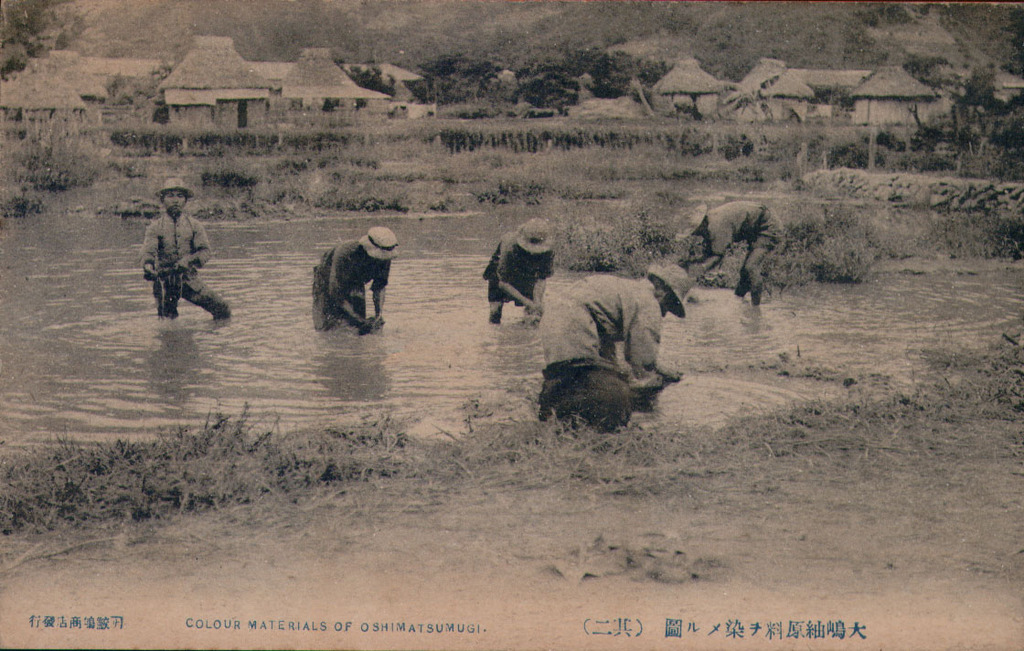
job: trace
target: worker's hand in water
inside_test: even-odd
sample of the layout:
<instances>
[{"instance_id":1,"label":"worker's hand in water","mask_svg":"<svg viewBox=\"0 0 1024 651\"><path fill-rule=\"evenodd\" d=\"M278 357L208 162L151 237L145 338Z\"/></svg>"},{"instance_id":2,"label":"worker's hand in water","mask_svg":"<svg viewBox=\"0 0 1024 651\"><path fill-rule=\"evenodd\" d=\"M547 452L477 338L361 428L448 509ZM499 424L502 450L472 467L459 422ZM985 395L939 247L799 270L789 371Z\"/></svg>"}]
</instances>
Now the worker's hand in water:
<instances>
[{"instance_id":1,"label":"worker's hand in water","mask_svg":"<svg viewBox=\"0 0 1024 651\"><path fill-rule=\"evenodd\" d=\"M648 393L654 393L661 390L665 386L665 382L660 374L652 373L641 378L634 378L630 380L629 385L631 390L635 393L641 394Z\"/></svg>"},{"instance_id":2,"label":"worker's hand in water","mask_svg":"<svg viewBox=\"0 0 1024 651\"><path fill-rule=\"evenodd\" d=\"M359 328L359 334L368 334L378 332L384 326L384 322L382 318L378 316L366 320Z\"/></svg>"},{"instance_id":3,"label":"worker's hand in water","mask_svg":"<svg viewBox=\"0 0 1024 651\"><path fill-rule=\"evenodd\" d=\"M682 379L682 374L678 372L671 370L658 368L657 370L657 374L660 375L664 383L673 383L678 382Z\"/></svg>"}]
</instances>

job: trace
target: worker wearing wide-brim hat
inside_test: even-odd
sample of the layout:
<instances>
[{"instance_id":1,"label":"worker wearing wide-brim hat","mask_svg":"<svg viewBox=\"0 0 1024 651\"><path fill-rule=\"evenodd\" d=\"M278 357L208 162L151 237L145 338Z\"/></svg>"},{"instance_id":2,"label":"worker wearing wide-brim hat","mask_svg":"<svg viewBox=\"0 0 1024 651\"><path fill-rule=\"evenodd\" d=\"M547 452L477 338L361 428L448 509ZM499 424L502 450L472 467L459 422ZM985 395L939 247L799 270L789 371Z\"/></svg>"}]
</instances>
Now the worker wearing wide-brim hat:
<instances>
[{"instance_id":1,"label":"worker wearing wide-brim hat","mask_svg":"<svg viewBox=\"0 0 1024 651\"><path fill-rule=\"evenodd\" d=\"M752 305L759 305L764 291L764 264L766 255L776 246L782 235L782 228L770 209L765 204L749 201L737 201L727 203L698 215L690 235L681 239L683 253L679 261L694 277L698 277L720 265L730 245L738 243L746 246L747 252L740 271L740 279L734 292L737 296L744 297L749 291Z\"/></svg>"},{"instance_id":2,"label":"worker wearing wide-brim hat","mask_svg":"<svg viewBox=\"0 0 1024 651\"><path fill-rule=\"evenodd\" d=\"M232 313L227 302L207 286L197 271L212 257L209 240L203 225L184 212L187 202L193 195L191 188L179 177L170 177L161 184L156 192L166 212L146 228L141 254L144 277L153 283L153 292L157 303L158 317L177 318L179 299L184 299L208 311L217 320L229 318Z\"/></svg>"},{"instance_id":3,"label":"worker wearing wide-brim hat","mask_svg":"<svg viewBox=\"0 0 1024 651\"><path fill-rule=\"evenodd\" d=\"M384 326L383 309L385 297L385 289L389 280L391 262L397 255L398 241L396 235L387 227L375 226L357 240L343 242L323 254L321 261L314 269L313 292L313 315L314 327L318 330L328 330L338 326L348 326L360 334L367 334L378 331ZM374 311L374 317L367 318L365 287L370 282Z\"/></svg>"},{"instance_id":4,"label":"worker wearing wide-brim hat","mask_svg":"<svg viewBox=\"0 0 1024 651\"><path fill-rule=\"evenodd\" d=\"M546 281L553 273L553 251L550 225L543 219L535 218L526 222L516 230L503 235L482 276L488 281L488 299L490 310L490 323L501 323L504 302L510 302L525 307L527 320L533 322L539 319L543 312L543 303Z\"/></svg>"},{"instance_id":5,"label":"worker wearing wide-brim hat","mask_svg":"<svg viewBox=\"0 0 1024 651\"><path fill-rule=\"evenodd\" d=\"M676 265L651 265L644 279L631 279L601 274L586 277L552 298L540 322L540 333L545 357L544 382L539 398L541 420L578 418L596 429L610 431L627 424L639 398L649 400L668 383L680 380L680 376L659 366L657 361L662 317L669 313L681 318L685 316L684 300L694 281ZM618 342L623 343L626 368L619 367L615 346Z\"/></svg>"}]
</instances>

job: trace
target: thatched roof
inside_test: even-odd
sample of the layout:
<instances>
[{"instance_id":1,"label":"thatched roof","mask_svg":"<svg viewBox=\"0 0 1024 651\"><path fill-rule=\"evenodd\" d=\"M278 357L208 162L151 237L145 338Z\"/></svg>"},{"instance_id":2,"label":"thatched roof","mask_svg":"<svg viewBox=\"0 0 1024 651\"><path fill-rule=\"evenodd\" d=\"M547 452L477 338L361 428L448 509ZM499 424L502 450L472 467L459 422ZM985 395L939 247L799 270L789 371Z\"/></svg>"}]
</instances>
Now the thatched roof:
<instances>
[{"instance_id":1,"label":"thatched roof","mask_svg":"<svg viewBox=\"0 0 1024 651\"><path fill-rule=\"evenodd\" d=\"M853 98L885 99L933 99L937 96L936 92L915 79L900 67L885 67L875 72L851 93Z\"/></svg>"},{"instance_id":2,"label":"thatched roof","mask_svg":"<svg viewBox=\"0 0 1024 651\"><path fill-rule=\"evenodd\" d=\"M767 82L768 85L761 91L764 97L792 98L801 99L809 99L814 97L814 92L802 79L800 74L790 70L787 70L777 77Z\"/></svg>"},{"instance_id":3,"label":"thatched roof","mask_svg":"<svg viewBox=\"0 0 1024 651\"><path fill-rule=\"evenodd\" d=\"M9 108L34 109L86 109L85 104L76 90L62 81L43 77L39 75L22 75L11 81L0 81L0 107Z\"/></svg>"},{"instance_id":4,"label":"thatched roof","mask_svg":"<svg viewBox=\"0 0 1024 651\"><path fill-rule=\"evenodd\" d=\"M871 74L872 70L841 69L843 70L793 68L788 71L799 76L806 85L813 89L828 89L845 88L852 89L857 87Z\"/></svg>"},{"instance_id":5,"label":"thatched roof","mask_svg":"<svg viewBox=\"0 0 1024 651\"><path fill-rule=\"evenodd\" d=\"M699 62L694 58L680 59L667 74L654 85L653 90L656 94L666 95L681 94L713 94L719 92L731 86L727 82L721 81L701 69Z\"/></svg>"},{"instance_id":6,"label":"thatched roof","mask_svg":"<svg viewBox=\"0 0 1024 651\"><path fill-rule=\"evenodd\" d=\"M232 38L203 36L195 38L193 47L165 80L159 86L160 90L171 89L266 89L271 87L271 83L251 70L251 66L235 51Z\"/></svg>"},{"instance_id":7,"label":"thatched roof","mask_svg":"<svg viewBox=\"0 0 1024 651\"><path fill-rule=\"evenodd\" d=\"M329 48L309 48L302 51L299 60L282 84L282 97L302 98L309 97L343 99L391 99L387 94L362 88L352 81L333 60Z\"/></svg>"},{"instance_id":8,"label":"thatched roof","mask_svg":"<svg viewBox=\"0 0 1024 651\"><path fill-rule=\"evenodd\" d=\"M53 50L45 57L31 59L21 76L29 78L31 84L57 84L73 89L82 99L106 99L108 95L105 78L99 75L91 74L84 66L83 59L77 52L66 50Z\"/></svg>"},{"instance_id":9,"label":"thatched roof","mask_svg":"<svg viewBox=\"0 0 1024 651\"><path fill-rule=\"evenodd\" d=\"M270 83L273 88L281 89L284 79L290 75L296 64L294 62L258 61L247 62L250 70L259 75Z\"/></svg>"},{"instance_id":10,"label":"thatched roof","mask_svg":"<svg viewBox=\"0 0 1024 651\"><path fill-rule=\"evenodd\" d=\"M752 70L736 85L734 95L759 95L761 90L765 88L773 81L782 75L787 69L785 63L781 60L762 57Z\"/></svg>"}]
</instances>

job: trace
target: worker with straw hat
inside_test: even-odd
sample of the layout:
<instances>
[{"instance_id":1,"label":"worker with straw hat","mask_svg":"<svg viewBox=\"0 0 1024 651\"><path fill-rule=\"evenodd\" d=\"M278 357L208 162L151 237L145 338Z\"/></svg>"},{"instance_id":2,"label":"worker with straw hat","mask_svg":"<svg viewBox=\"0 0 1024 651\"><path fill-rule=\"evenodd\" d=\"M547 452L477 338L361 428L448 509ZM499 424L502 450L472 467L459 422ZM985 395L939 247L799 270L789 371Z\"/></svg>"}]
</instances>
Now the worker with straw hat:
<instances>
[{"instance_id":1,"label":"worker with straw hat","mask_svg":"<svg viewBox=\"0 0 1024 651\"><path fill-rule=\"evenodd\" d=\"M178 317L178 301L182 298L210 312L216 321L231 317L230 307L221 297L210 289L199 275L198 269L205 265L211 256L209 240L202 224L185 214L184 209L193 192L181 178L171 177L163 183L157 193L166 213L147 226L141 253L144 278L152 282L159 317L172 319Z\"/></svg>"},{"instance_id":2,"label":"worker with straw hat","mask_svg":"<svg viewBox=\"0 0 1024 651\"><path fill-rule=\"evenodd\" d=\"M375 226L359 239L341 243L323 254L321 261L314 269L313 290L313 315L314 327L318 330L328 330L338 326L349 326L361 335L379 331L384 326L383 313L385 290L389 280L391 262L397 254L398 241L394 233L386 227ZM367 319L366 294L365 287L369 282L372 295L375 316Z\"/></svg>"},{"instance_id":3,"label":"worker with straw hat","mask_svg":"<svg viewBox=\"0 0 1024 651\"><path fill-rule=\"evenodd\" d=\"M684 270L674 265L651 265L644 279L631 279L601 274L589 276L573 284L562 294L553 298L540 323L540 333L545 357L544 382L539 398L541 420L577 418L598 430L609 432L627 424L638 402L649 402L666 384L680 379L679 374L660 368L657 362L662 317L670 312L680 318L685 317L684 300L693 283ZM619 341L623 344L625 367L619 365L616 346Z\"/></svg>"},{"instance_id":4,"label":"worker with straw hat","mask_svg":"<svg viewBox=\"0 0 1024 651\"><path fill-rule=\"evenodd\" d=\"M483 275L488 282L488 299L490 307L490 322L496 324L501 322L504 302L512 302L525 308L527 321L535 323L543 314L543 303L546 281L553 273L553 257L550 228L545 220L535 218L528 221L517 230L503 235Z\"/></svg>"}]
</instances>

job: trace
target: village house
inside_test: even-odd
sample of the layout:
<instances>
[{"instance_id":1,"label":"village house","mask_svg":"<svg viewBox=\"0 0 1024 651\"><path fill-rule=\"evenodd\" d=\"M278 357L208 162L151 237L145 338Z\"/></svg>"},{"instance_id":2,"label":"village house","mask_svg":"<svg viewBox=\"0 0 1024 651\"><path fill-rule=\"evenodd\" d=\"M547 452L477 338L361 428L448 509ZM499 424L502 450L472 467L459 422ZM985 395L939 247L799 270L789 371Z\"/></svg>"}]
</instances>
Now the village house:
<instances>
[{"instance_id":1,"label":"village house","mask_svg":"<svg viewBox=\"0 0 1024 651\"><path fill-rule=\"evenodd\" d=\"M854 101L852 120L853 124L879 126L914 126L919 122L924 123L948 111L948 105L939 101L939 95L933 90L915 79L900 67L886 67L877 71L870 76L851 93Z\"/></svg>"},{"instance_id":2,"label":"village house","mask_svg":"<svg viewBox=\"0 0 1024 651\"><path fill-rule=\"evenodd\" d=\"M7 109L28 109L34 120L46 118L48 114L52 117L72 118L77 121L96 123L100 122L100 110L108 95L105 78L91 73L83 65L83 59L77 52L65 50L54 50L44 57L31 59L27 67L11 80L0 83L0 100ZM17 110L8 110L8 119L17 119ZM19 102L25 104L16 107Z\"/></svg>"},{"instance_id":3,"label":"village house","mask_svg":"<svg viewBox=\"0 0 1024 651\"><path fill-rule=\"evenodd\" d=\"M698 119L718 117L719 99L721 93L731 88L732 84L717 79L703 70L695 58L690 57L678 61L669 72L652 87L653 94L652 101L653 107L657 112L670 115L686 115Z\"/></svg>"},{"instance_id":4,"label":"village house","mask_svg":"<svg viewBox=\"0 0 1024 651\"><path fill-rule=\"evenodd\" d=\"M60 80L49 79L41 76L20 75L17 79L9 81L0 81L0 105L5 121L36 123L59 121L71 124L81 124L87 121L87 107L76 89Z\"/></svg>"},{"instance_id":5,"label":"village house","mask_svg":"<svg viewBox=\"0 0 1024 651\"><path fill-rule=\"evenodd\" d=\"M170 122L198 126L245 127L266 123L269 111L270 83L252 70L250 65L236 52L232 39L227 37L200 36L195 38L194 46L160 85Z\"/></svg>"},{"instance_id":6,"label":"village house","mask_svg":"<svg viewBox=\"0 0 1024 651\"><path fill-rule=\"evenodd\" d=\"M761 58L756 66L736 85L735 89L725 95L722 113L724 117L740 122L804 121L807 117L810 103L814 96L814 91L804 83L800 76L787 69L786 64L781 60L769 58Z\"/></svg>"},{"instance_id":7,"label":"village house","mask_svg":"<svg viewBox=\"0 0 1024 651\"><path fill-rule=\"evenodd\" d=\"M872 70L844 69L819 69L791 68L788 72L795 75L814 92L814 98L807 108L807 120L816 119L835 122L848 121L853 107L851 92L871 74Z\"/></svg>"},{"instance_id":8,"label":"village house","mask_svg":"<svg viewBox=\"0 0 1024 651\"><path fill-rule=\"evenodd\" d=\"M307 112L337 113L350 118L360 112L365 115L386 116L390 99L390 95L360 87L335 63L328 48L308 48L303 50L298 61L283 81L281 95L284 100L291 102L291 109Z\"/></svg>"}]
</instances>

